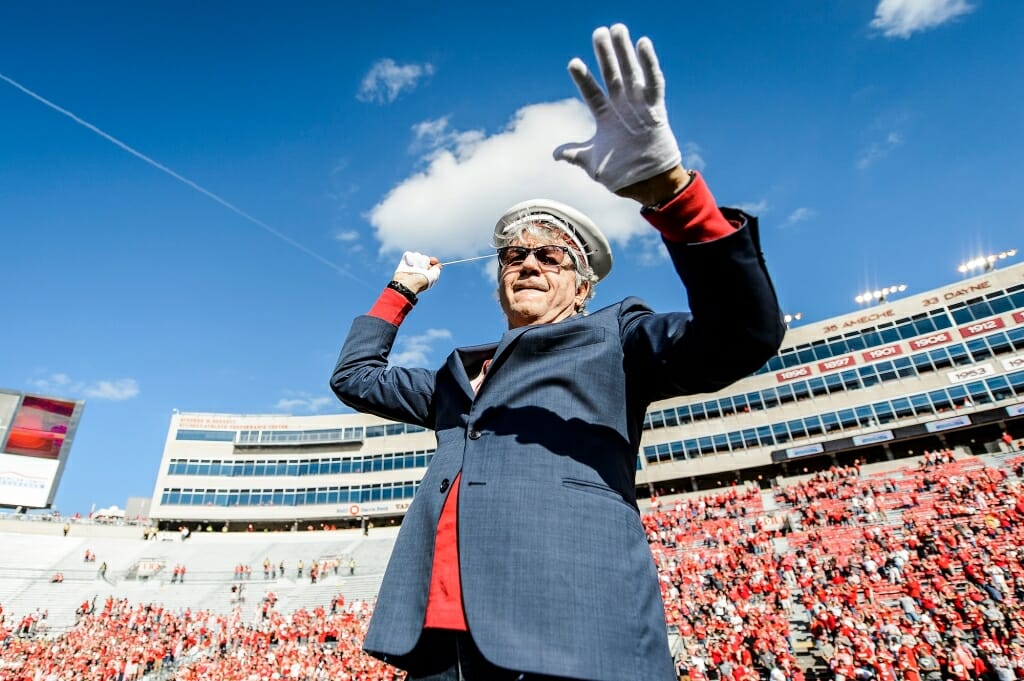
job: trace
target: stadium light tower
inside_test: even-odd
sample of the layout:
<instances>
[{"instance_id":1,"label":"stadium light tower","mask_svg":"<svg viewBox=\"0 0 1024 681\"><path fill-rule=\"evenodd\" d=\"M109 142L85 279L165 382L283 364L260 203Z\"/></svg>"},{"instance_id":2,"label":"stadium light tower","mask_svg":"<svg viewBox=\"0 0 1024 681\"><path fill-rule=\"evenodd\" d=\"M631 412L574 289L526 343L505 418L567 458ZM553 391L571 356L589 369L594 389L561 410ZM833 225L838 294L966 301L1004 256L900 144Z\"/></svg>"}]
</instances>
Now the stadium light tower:
<instances>
[{"instance_id":1,"label":"stadium light tower","mask_svg":"<svg viewBox=\"0 0 1024 681\"><path fill-rule=\"evenodd\" d=\"M790 327L792 322L799 321L802 317L801 311L796 313L790 314L784 314L784 321L788 329Z\"/></svg>"},{"instance_id":2,"label":"stadium light tower","mask_svg":"<svg viewBox=\"0 0 1024 681\"><path fill-rule=\"evenodd\" d=\"M1016 249L1010 249L996 254L990 254L985 256L981 256L965 262L958 266L958 271L962 274L967 274L977 270L981 270L986 273L994 270L997 262L1015 256L1017 252Z\"/></svg>"},{"instance_id":3,"label":"stadium light tower","mask_svg":"<svg viewBox=\"0 0 1024 681\"><path fill-rule=\"evenodd\" d=\"M863 305L872 304L876 304L884 302L892 295L896 293L902 293L907 289L907 285L902 284L892 286L865 292L856 296L855 301L859 304Z\"/></svg>"}]
</instances>

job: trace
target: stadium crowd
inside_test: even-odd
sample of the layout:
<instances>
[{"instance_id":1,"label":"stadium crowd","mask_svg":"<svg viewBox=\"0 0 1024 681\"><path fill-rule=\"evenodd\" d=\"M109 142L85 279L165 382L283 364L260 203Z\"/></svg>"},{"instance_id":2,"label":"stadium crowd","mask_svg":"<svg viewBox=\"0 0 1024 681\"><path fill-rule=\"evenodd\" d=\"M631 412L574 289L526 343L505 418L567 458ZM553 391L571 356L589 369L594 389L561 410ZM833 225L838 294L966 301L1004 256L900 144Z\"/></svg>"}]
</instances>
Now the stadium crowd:
<instances>
[{"instance_id":1,"label":"stadium crowd","mask_svg":"<svg viewBox=\"0 0 1024 681\"><path fill-rule=\"evenodd\" d=\"M955 459L951 452L927 452L917 466L865 476L858 466L834 467L774 492L777 509L767 510L758 487L732 487L710 496L663 502L656 497L642 519L660 575L670 631L677 639L678 676L685 681L803 681L808 678L860 681L1022 681L1024 671L1024 455L1005 460L1013 475L973 458ZM244 621L239 608L229 615L202 610L171 612L156 604L134 604L110 597L99 607L88 601L80 605L78 624L58 636L45 636L45 612L10 618L0 608L0 678L13 681L130 680L161 669L161 677L189 681L262 681L266 679L372 681L395 679L394 670L359 651L373 605L367 602L346 602L340 595L324 606L279 613L273 593L266 594L253 621Z\"/></svg>"}]
</instances>

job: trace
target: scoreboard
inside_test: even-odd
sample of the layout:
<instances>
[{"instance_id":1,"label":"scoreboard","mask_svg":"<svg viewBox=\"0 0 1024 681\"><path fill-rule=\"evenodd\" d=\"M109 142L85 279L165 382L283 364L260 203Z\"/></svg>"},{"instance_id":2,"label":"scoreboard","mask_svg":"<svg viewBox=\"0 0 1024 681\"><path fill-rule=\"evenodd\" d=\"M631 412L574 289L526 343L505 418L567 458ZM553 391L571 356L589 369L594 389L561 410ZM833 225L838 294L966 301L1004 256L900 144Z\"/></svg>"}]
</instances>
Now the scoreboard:
<instances>
[{"instance_id":1,"label":"scoreboard","mask_svg":"<svg viewBox=\"0 0 1024 681\"><path fill-rule=\"evenodd\" d=\"M52 504L84 406L84 401L27 393L0 388L0 507L47 508Z\"/></svg>"}]
</instances>

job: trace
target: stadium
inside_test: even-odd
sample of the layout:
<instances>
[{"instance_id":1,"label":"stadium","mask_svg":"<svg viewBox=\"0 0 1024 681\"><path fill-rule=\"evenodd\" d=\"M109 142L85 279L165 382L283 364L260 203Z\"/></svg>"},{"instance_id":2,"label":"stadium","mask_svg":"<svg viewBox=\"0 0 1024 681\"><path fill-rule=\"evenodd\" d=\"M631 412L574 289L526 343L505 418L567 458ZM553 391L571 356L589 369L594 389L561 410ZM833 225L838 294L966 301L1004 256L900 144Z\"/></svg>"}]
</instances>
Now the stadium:
<instances>
[{"instance_id":1,"label":"stadium","mask_svg":"<svg viewBox=\"0 0 1024 681\"><path fill-rule=\"evenodd\" d=\"M832 319L790 328L780 351L761 370L720 392L657 403L648 411L636 475L640 511L661 580L672 649L681 679L904 679L916 681L1024 679L1024 485L1024 265L1014 265L894 300L889 292L868 293L869 306ZM433 454L433 433L359 414L291 416L180 412L172 414L151 498L124 517L67 518L14 512L0 520L0 639L0 679L392 679L397 672L358 651L401 519ZM6 467L0 483L4 506L45 509L52 502L82 409L81 402L6 392L0 402L0 442ZM51 429L39 415L61 421Z\"/></svg>"}]
</instances>

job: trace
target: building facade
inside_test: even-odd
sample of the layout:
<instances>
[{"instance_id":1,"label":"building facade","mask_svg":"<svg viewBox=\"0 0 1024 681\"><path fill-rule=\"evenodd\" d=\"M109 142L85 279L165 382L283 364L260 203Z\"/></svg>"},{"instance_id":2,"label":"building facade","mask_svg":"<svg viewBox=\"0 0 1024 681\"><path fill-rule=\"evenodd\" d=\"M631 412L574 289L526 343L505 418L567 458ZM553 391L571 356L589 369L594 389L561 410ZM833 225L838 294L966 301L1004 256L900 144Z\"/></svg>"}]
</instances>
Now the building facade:
<instances>
[{"instance_id":1,"label":"building facade","mask_svg":"<svg viewBox=\"0 0 1024 681\"><path fill-rule=\"evenodd\" d=\"M979 453L997 448L1005 432L1015 439L1024 438L1024 268L1024 264L993 271L931 291L790 329L778 354L753 375L717 393L656 402L648 411L637 469L638 496L709 489L739 482L770 483L776 476L807 472L831 465L905 457L935 448L958 447ZM305 416L175 413L171 419L149 515L167 527L192 522L265 526L395 522L404 514L435 449L431 431L360 414Z\"/></svg>"}]
</instances>

